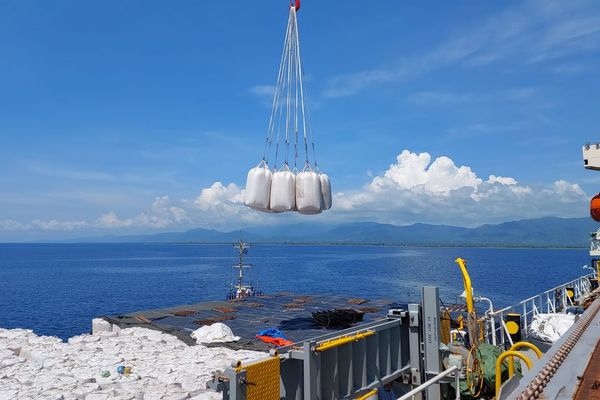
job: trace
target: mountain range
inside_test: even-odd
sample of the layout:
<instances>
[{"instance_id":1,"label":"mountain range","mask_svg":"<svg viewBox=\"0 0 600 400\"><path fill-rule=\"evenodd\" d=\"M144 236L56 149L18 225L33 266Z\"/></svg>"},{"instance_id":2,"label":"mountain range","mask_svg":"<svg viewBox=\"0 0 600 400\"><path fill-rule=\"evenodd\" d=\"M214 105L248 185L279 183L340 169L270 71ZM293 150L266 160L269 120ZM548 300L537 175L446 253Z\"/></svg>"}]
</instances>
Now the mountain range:
<instances>
[{"instance_id":1,"label":"mountain range","mask_svg":"<svg viewBox=\"0 0 600 400\"><path fill-rule=\"evenodd\" d=\"M306 223L267 227L251 227L229 232L198 228L180 232L169 232L145 235L107 236L69 240L69 242L99 242L194 243L231 243L240 239L253 243L334 244L408 245L455 246L514 246L537 247L587 247L591 231L597 230L600 226L589 218L566 218L546 217L542 218L513 221L496 224L487 224L472 228L445 225L417 224L401 226L371 222L359 222L339 224L314 224Z\"/></svg>"}]
</instances>

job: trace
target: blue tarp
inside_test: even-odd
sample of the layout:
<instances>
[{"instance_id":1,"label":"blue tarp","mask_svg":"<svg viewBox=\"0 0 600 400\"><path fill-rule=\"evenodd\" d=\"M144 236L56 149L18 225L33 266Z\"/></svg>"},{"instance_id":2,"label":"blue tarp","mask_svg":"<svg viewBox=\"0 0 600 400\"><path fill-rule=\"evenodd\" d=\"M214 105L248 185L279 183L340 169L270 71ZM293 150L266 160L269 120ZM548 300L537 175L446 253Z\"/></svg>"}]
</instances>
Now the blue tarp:
<instances>
[{"instance_id":1,"label":"blue tarp","mask_svg":"<svg viewBox=\"0 0 600 400\"><path fill-rule=\"evenodd\" d=\"M287 340L287 338L283 332L276 328L268 328L263 330L262 330L257 333L258 336L266 336L275 338L279 338Z\"/></svg>"}]
</instances>

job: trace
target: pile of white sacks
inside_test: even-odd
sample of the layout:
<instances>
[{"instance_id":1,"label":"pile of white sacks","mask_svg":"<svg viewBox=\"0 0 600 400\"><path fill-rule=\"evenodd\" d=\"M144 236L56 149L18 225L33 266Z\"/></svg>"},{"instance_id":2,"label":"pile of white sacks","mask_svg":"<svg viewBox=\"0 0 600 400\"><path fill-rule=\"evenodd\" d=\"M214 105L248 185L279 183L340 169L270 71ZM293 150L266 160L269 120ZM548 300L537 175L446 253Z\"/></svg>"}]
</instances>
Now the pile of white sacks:
<instances>
[{"instance_id":1,"label":"pile of white sacks","mask_svg":"<svg viewBox=\"0 0 600 400\"><path fill-rule=\"evenodd\" d=\"M264 353L248 351L235 351L222 347L188 346L171 335L143 328L130 328L121 330L114 326L111 331L99 331L92 335L86 334L73 337L66 344L56 337L38 336L30 330L18 329L0 329L0 400L27 399L66 400L71 399L99 400L118 399L195 399L216 400L222 398L222 394L206 392L206 384L215 370L227 368L233 360L247 361L264 357ZM131 372L127 374L116 373L119 366L129 367Z\"/></svg>"},{"instance_id":2,"label":"pile of white sacks","mask_svg":"<svg viewBox=\"0 0 600 400\"><path fill-rule=\"evenodd\" d=\"M302 171L296 173L289 168L287 164L277 170L273 170L262 160L259 165L253 168L248 172L245 193L245 203L248 207L265 212L277 212L296 211L303 214L317 214L332 207L332 199L330 181L326 174L317 172L307 165Z\"/></svg>"}]
</instances>

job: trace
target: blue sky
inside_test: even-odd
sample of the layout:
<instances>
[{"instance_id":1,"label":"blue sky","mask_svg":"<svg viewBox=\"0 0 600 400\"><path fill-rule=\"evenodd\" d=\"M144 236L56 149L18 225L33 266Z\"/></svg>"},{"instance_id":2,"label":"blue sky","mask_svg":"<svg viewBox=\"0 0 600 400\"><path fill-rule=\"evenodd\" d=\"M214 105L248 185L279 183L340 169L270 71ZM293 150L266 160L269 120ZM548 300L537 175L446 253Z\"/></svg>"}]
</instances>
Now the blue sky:
<instances>
[{"instance_id":1,"label":"blue sky","mask_svg":"<svg viewBox=\"0 0 600 400\"><path fill-rule=\"evenodd\" d=\"M268 120L271 87L275 82L287 17L287 1L229 2L156 1L52 2L18 0L0 2L0 241L183 229L196 226L232 229L245 225L268 224L311 219L317 223L364 220L399 223L425 222L470 225L546 215L586 216L586 200L600 188L600 176L582 169L581 145L599 139L600 4L592 1L467 2L327 2L304 0L298 16L303 60L320 167L331 176L337 207L321 216L268 216L246 209L239 203L247 171L259 161Z\"/></svg>"}]
</instances>

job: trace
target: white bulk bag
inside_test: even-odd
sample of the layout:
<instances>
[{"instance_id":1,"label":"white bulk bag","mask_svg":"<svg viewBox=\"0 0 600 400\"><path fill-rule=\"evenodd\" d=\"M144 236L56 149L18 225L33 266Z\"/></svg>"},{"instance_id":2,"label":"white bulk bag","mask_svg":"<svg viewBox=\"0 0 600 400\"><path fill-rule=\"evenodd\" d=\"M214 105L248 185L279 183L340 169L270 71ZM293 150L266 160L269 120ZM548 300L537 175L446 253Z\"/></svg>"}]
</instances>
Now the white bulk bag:
<instances>
[{"instance_id":1,"label":"white bulk bag","mask_svg":"<svg viewBox=\"0 0 600 400\"><path fill-rule=\"evenodd\" d=\"M322 202L322 209L327 210L331 208L332 204L332 198L330 182L328 175L319 172L319 176L321 185L322 197L323 197Z\"/></svg>"},{"instance_id":2,"label":"white bulk bag","mask_svg":"<svg viewBox=\"0 0 600 400\"><path fill-rule=\"evenodd\" d=\"M313 214L320 213L322 209L322 202L321 181L318 174L308 167L306 167L296 176L296 205L298 212L305 214Z\"/></svg>"},{"instance_id":3,"label":"white bulk bag","mask_svg":"<svg viewBox=\"0 0 600 400\"><path fill-rule=\"evenodd\" d=\"M290 170L286 163L280 170L273 173L270 197L270 210L279 212L295 210L296 202L296 177Z\"/></svg>"},{"instance_id":4,"label":"white bulk bag","mask_svg":"<svg viewBox=\"0 0 600 400\"><path fill-rule=\"evenodd\" d=\"M263 160L259 165L253 168L248 172L245 191L245 197L244 201L247 206L257 210L263 211L268 210L269 206L272 178L272 174L268 166Z\"/></svg>"}]
</instances>

